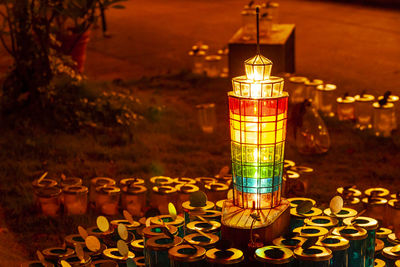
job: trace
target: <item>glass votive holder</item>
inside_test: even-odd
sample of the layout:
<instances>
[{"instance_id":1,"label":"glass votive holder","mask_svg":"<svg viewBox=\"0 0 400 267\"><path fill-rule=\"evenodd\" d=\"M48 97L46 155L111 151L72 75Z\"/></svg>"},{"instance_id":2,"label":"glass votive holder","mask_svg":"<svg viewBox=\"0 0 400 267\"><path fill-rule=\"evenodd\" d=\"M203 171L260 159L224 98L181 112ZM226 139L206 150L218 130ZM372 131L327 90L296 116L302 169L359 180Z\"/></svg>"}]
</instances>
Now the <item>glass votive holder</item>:
<instances>
[{"instance_id":1,"label":"glass votive holder","mask_svg":"<svg viewBox=\"0 0 400 267\"><path fill-rule=\"evenodd\" d=\"M281 236L273 240L272 242L274 245L284 247L293 250L297 247L302 245L306 240L305 238L297 236L289 237L285 237Z\"/></svg>"},{"instance_id":2,"label":"glass votive holder","mask_svg":"<svg viewBox=\"0 0 400 267\"><path fill-rule=\"evenodd\" d=\"M375 99L376 98L372 95L368 94L365 94L361 95L356 95L354 98L356 102L355 103L356 126L357 129L363 130L368 129L372 127L372 108L373 110L372 104Z\"/></svg>"},{"instance_id":3,"label":"glass votive holder","mask_svg":"<svg viewBox=\"0 0 400 267\"><path fill-rule=\"evenodd\" d=\"M150 183L155 186L173 186L174 182L174 180L172 178L164 176L155 176L150 178Z\"/></svg>"},{"instance_id":4,"label":"glass votive holder","mask_svg":"<svg viewBox=\"0 0 400 267\"><path fill-rule=\"evenodd\" d=\"M133 251L135 255L140 257L144 255L144 240L142 239L136 239L131 242L130 246Z\"/></svg>"},{"instance_id":5,"label":"glass votive holder","mask_svg":"<svg viewBox=\"0 0 400 267\"><path fill-rule=\"evenodd\" d=\"M310 211L306 213L302 214L301 214L296 211L296 208L290 208L290 215L291 213L290 219L289 230L292 231L297 228L300 227L304 226L304 221L307 217L308 218L315 216L318 216L322 214L322 212L320 209L313 207L312 207Z\"/></svg>"},{"instance_id":6,"label":"glass votive holder","mask_svg":"<svg viewBox=\"0 0 400 267\"><path fill-rule=\"evenodd\" d=\"M138 178L124 178L119 181L119 187L122 188L126 186L128 186L132 184L137 185L144 185L145 183L144 179Z\"/></svg>"},{"instance_id":7,"label":"glass votive holder","mask_svg":"<svg viewBox=\"0 0 400 267\"><path fill-rule=\"evenodd\" d=\"M193 184L177 184L175 187L178 193L176 208L178 212L179 213L183 212L182 204L187 201L189 201L190 195L195 192L199 191L199 187Z\"/></svg>"},{"instance_id":8,"label":"glass votive holder","mask_svg":"<svg viewBox=\"0 0 400 267\"><path fill-rule=\"evenodd\" d=\"M207 250L214 248L216 245L216 244L220 239L217 235L211 234L207 234L208 238L198 233L192 233L194 234L190 234L186 235L184 239L190 244L198 246L203 247Z\"/></svg>"},{"instance_id":9,"label":"glass votive holder","mask_svg":"<svg viewBox=\"0 0 400 267\"><path fill-rule=\"evenodd\" d=\"M294 233L298 233L300 237L307 238L305 239L316 237L321 237L326 235L329 231L328 229L324 227L314 226L302 226L297 228L296 227L293 231Z\"/></svg>"},{"instance_id":10,"label":"glass votive holder","mask_svg":"<svg viewBox=\"0 0 400 267\"><path fill-rule=\"evenodd\" d=\"M210 210L214 208L215 206L215 204L213 202L209 201L206 202L205 206L200 207L191 205L190 201L187 201L182 204L182 208L184 212L185 224L185 228L189 222L196 220L198 220L197 216L200 215L200 216L204 214L206 210Z\"/></svg>"},{"instance_id":11,"label":"glass votive holder","mask_svg":"<svg viewBox=\"0 0 400 267\"><path fill-rule=\"evenodd\" d=\"M59 260L72 255L76 252L70 248L58 247L53 247L45 249L42 252L43 255L46 260L54 264L57 264Z\"/></svg>"},{"instance_id":12,"label":"glass votive holder","mask_svg":"<svg viewBox=\"0 0 400 267\"><path fill-rule=\"evenodd\" d=\"M203 132L209 134L214 132L216 125L216 114L215 103L205 103L207 104L202 104L196 105L198 116L199 125Z\"/></svg>"},{"instance_id":13,"label":"glass votive holder","mask_svg":"<svg viewBox=\"0 0 400 267\"><path fill-rule=\"evenodd\" d=\"M312 206L314 206L316 205L316 201L310 198L300 197L292 197L294 198L289 198L287 199L289 202L291 208L295 208L303 202L306 201L310 201L312 202Z\"/></svg>"},{"instance_id":14,"label":"glass votive holder","mask_svg":"<svg viewBox=\"0 0 400 267\"><path fill-rule=\"evenodd\" d=\"M100 186L115 186L116 184L115 180L107 177L95 177L97 178L93 178L90 180L89 195L89 201L92 203L96 202L95 201L96 192L96 188Z\"/></svg>"},{"instance_id":15,"label":"glass votive holder","mask_svg":"<svg viewBox=\"0 0 400 267\"><path fill-rule=\"evenodd\" d=\"M206 52L202 50L197 50L195 51L191 51L187 54L192 57L192 72L195 74L203 75L204 74L205 60Z\"/></svg>"},{"instance_id":16,"label":"glass votive holder","mask_svg":"<svg viewBox=\"0 0 400 267\"><path fill-rule=\"evenodd\" d=\"M385 265L390 267L395 266L395 262L399 260L400 260L400 253L397 253L392 251L394 247L384 247L382 253L382 258L385 262L387 264Z\"/></svg>"},{"instance_id":17,"label":"glass votive holder","mask_svg":"<svg viewBox=\"0 0 400 267\"><path fill-rule=\"evenodd\" d=\"M359 213L357 211L351 208L343 207L341 211L335 214L333 214L330 208L326 208L324 211L324 214L328 216L337 218L339 220L339 224L342 225L344 219L355 216Z\"/></svg>"},{"instance_id":18,"label":"glass votive holder","mask_svg":"<svg viewBox=\"0 0 400 267\"><path fill-rule=\"evenodd\" d=\"M60 186L63 190L65 187L74 186L81 186L82 184L82 180L81 178L73 177L69 177L60 181Z\"/></svg>"},{"instance_id":19,"label":"glass votive holder","mask_svg":"<svg viewBox=\"0 0 400 267\"><path fill-rule=\"evenodd\" d=\"M143 185L135 184L131 184L128 186L126 186L122 188L121 204L122 208L123 209L128 211L132 216L136 216L138 217L143 216L143 211L146 206L146 196L147 188Z\"/></svg>"},{"instance_id":20,"label":"glass votive holder","mask_svg":"<svg viewBox=\"0 0 400 267\"><path fill-rule=\"evenodd\" d=\"M335 97L336 85L332 84L325 84L321 85L317 85L315 92L315 97L313 103L318 110L322 113L322 115L329 117L333 117L334 116L335 106L334 108L335 102Z\"/></svg>"},{"instance_id":21,"label":"glass votive holder","mask_svg":"<svg viewBox=\"0 0 400 267\"><path fill-rule=\"evenodd\" d=\"M345 96L347 97L340 97L336 99L337 113L338 119L341 121L350 120L354 120L355 116L355 100L354 98L350 96Z\"/></svg>"},{"instance_id":22,"label":"glass votive holder","mask_svg":"<svg viewBox=\"0 0 400 267\"><path fill-rule=\"evenodd\" d=\"M256 22L255 24L256 18L256 14L255 9L249 8L250 9L246 9L241 12L242 22L242 39L247 40L252 40L256 38L257 29L256 28Z\"/></svg>"},{"instance_id":23,"label":"glass votive holder","mask_svg":"<svg viewBox=\"0 0 400 267\"><path fill-rule=\"evenodd\" d=\"M305 99L305 82L308 81L308 78L299 76L293 76L289 78L288 90L290 103L295 104L302 103Z\"/></svg>"},{"instance_id":24,"label":"glass votive holder","mask_svg":"<svg viewBox=\"0 0 400 267\"><path fill-rule=\"evenodd\" d=\"M387 102L395 104L394 105L394 106L392 114L392 122L393 130L397 129L397 113L399 100L399 96L395 95L389 95L387 98ZM385 97L383 96L379 96L378 99L379 102L381 100Z\"/></svg>"},{"instance_id":25,"label":"glass votive holder","mask_svg":"<svg viewBox=\"0 0 400 267\"><path fill-rule=\"evenodd\" d=\"M205 57L205 72L208 77L215 78L220 76L221 70L221 66L222 60L221 56L217 55L209 55Z\"/></svg>"},{"instance_id":26,"label":"glass votive holder","mask_svg":"<svg viewBox=\"0 0 400 267\"><path fill-rule=\"evenodd\" d=\"M325 247L321 246L315 246L315 245L303 250L302 246L295 249L294 250L294 255L297 260L298 264L299 267L318 266L330 266L330 261L333 256L331 250Z\"/></svg>"},{"instance_id":27,"label":"glass votive holder","mask_svg":"<svg viewBox=\"0 0 400 267\"><path fill-rule=\"evenodd\" d=\"M386 137L390 137L391 135L392 130L396 128L394 126L393 123L393 114L395 114L394 109L394 104L389 102L385 103L387 104L382 105L378 102L374 102L372 106L373 106L373 130L375 135L377 136Z\"/></svg>"},{"instance_id":28,"label":"glass votive holder","mask_svg":"<svg viewBox=\"0 0 400 267\"><path fill-rule=\"evenodd\" d=\"M203 191L205 190L205 185L212 183L216 183L217 181L217 179L210 177L197 177L196 179L195 177L196 183L196 184L202 192Z\"/></svg>"},{"instance_id":29,"label":"glass votive holder","mask_svg":"<svg viewBox=\"0 0 400 267\"><path fill-rule=\"evenodd\" d=\"M331 250L333 256L331 260L330 261L330 266L339 266L341 267L348 266L348 249L350 246L349 242L346 238L339 236L333 235L329 235L324 239L316 241L316 245L325 247Z\"/></svg>"},{"instance_id":30,"label":"glass votive holder","mask_svg":"<svg viewBox=\"0 0 400 267\"><path fill-rule=\"evenodd\" d=\"M169 202L173 203L176 207L176 202L177 190L172 186L167 185L164 185L160 186L155 186L152 188L150 206L159 210L161 214L169 214L169 211L168 206Z\"/></svg>"},{"instance_id":31,"label":"glass votive holder","mask_svg":"<svg viewBox=\"0 0 400 267\"><path fill-rule=\"evenodd\" d=\"M170 266L170 261L168 251L174 247L179 246L183 242L182 238L177 236L172 239L165 235L157 236L150 238L146 241L146 245L145 260L149 266L160 267L166 266Z\"/></svg>"},{"instance_id":32,"label":"glass votive holder","mask_svg":"<svg viewBox=\"0 0 400 267\"><path fill-rule=\"evenodd\" d=\"M295 261L294 260L293 253L290 249L282 247L276 246L264 246L266 247L259 248L255 250L254 258L255 258L257 262L259 262L263 264L263 266L283 266L281 267L291 266L291 262ZM281 255L280 254L277 258L276 251L279 250Z\"/></svg>"},{"instance_id":33,"label":"glass votive holder","mask_svg":"<svg viewBox=\"0 0 400 267\"><path fill-rule=\"evenodd\" d=\"M221 183L211 183L213 184L209 184L205 185L205 192L207 195L209 201L216 202L222 199L226 199L229 188L229 186L225 184Z\"/></svg>"},{"instance_id":34,"label":"glass votive holder","mask_svg":"<svg viewBox=\"0 0 400 267\"><path fill-rule=\"evenodd\" d=\"M380 187L372 187L374 188L369 188L364 191L364 194L368 197L378 197L385 198L389 196L390 195L390 191L388 189Z\"/></svg>"},{"instance_id":35,"label":"glass votive holder","mask_svg":"<svg viewBox=\"0 0 400 267\"><path fill-rule=\"evenodd\" d=\"M128 220L122 219L120 220L112 220L110 223L111 227L113 228L114 232L117 231L119 223L120 224L124 224L127 229L128 232L132 233L135 237L136 239L140 239L141 237L138 233L138 229L139 229L141 225L138 221L133 221L131 224Z\"/></svg>"},{"instance_id":36,"label":"glass votive holder","mask_svg":"<svg viewBox=\"0 0 400 267\"><path fill-rule=\"evenodd\" d=\"M171 225L175 226L178 230L178 236L183 238L184 236L184 219L183 217L178 215L174 220L170 215L160 215L158 216L150 218L151 224L158 225L165 225L169 226Z\"/></svg>"},{"instance_id":37,"label":"glass votive holder","mask_svg":"<svg viewBox=\"0 0 400 267\"><path fill-rule=\"evenodd\" d=\"M117 262L119 266L123 266L123 264L126 265L126 262L127 258L135 259L135 255L133 252L129 251L127 257L120 254L118 248L108 248L103 251L103 258Z\"/></svg>"},{"instance_id":38,"label":"glass votive holder","mask_svg":"<svg viewBox=\"0 0 400 267\"><path fill-rule=\"evenodd\" d=\"M337 218L326 216L313 216L315 217L307 218L304 221L305 225L310 226L324 227L325 228L330 229L337 226L339 222Z\"/></svg>"},{"instance_id":39,"label":"glass votive holder","mask_svg":"<svg viewBox=\"0 0 400 267\"><path fill-rule=\"evenodd\" d=\"M46 216L51 216L53 217L58 215L60 208L61 200L60 202L61 189L57 187L44 187L35 191L35 194L38 207L41 213Z\"/></svg>"},{"instance_id":40,"label":"glass votive holder","mask_svg":"<svg viewBox=\"0 0 400 267\"><path fill-rule=\"evenodd\" d=\"M314 101L315 95L316 87L320 85L323 85L323 81L319 79L315 79L311 80L306 80L304 84L305 86L305 97L306 99L310 99Z\"/></svg>"},{"instance_id":41,"label":"glass votive holder","mask_svg":"<svg viewBox=\"0 0 400 267\"><path fill-rule=\"evenodd\" d=\"M117 215L119 212L119 204L121 189L115 186L100 186L96 188L95 206L97 211L97 212L106 215L110 216Z\"/></svg>"},{"instance_id":42,"label":"glass votive holder","mask_svg":"<svg viewBox=\"0 0 400 267\"><path fill-rule=\"evenodd\" d=\"M71 186L65 187L63 190L64 206L64 212L69 215L81 215L86 214L87 210L88 200L88 189L86 186L78 185L76 186Z\"/></svg>"},{"instance_id":43,"label":"glass votive holder","mask_svg":"<svg viewBox=\"0 0 400 267\"><path fill-rule=\"evenodd\" d=\"M241 263L244 259L243 253L241 250L234 248L230 248L224 251L217 248L209 249L206 253L206 258L207 262L213 264L210 266L223 266L228 265L233 267L240 266L241 266Z\"/></svg>"},{"instance_id":44,"label":"glass votive holder","mask_svg":"<svg viewBox=\"0 0 400 267\"><path fill-rule=\"evenodd\" d=\"M379 227L376 232L376 238L384 242L384 246L391 246L391 244L388 240L388 236L393 232L391 229L382 227Z\"/></svg>"},{"instance_id":45,"label":"glass votive holder","mask_svg":"<svg viewBox=\"0 0 400 267\"><path fill-rule=\"evenodd\" d=\"M206 250L202 247L193 245L193 246L186 244L181 244L183 245L176 246L170 249L168 252L171 263L171 266L178 267L187 267L191 266L193 267L200 266L204 266L206 262L204 262Z\"/></svg>"},{"instance_id":46,"label":"glass votive holder","mask_svg":"<svg viewBox=\"0 0 400 267\"><path fill-rule=\"evenodd\" d=\"M388 203L387 199L379 197L364 197L363 199L362 197L362 202L366 211L363 216L371 217L379 221L382 227L383 226L387 226L385 220L387 201Z\"/></svg>"}]
</instances>

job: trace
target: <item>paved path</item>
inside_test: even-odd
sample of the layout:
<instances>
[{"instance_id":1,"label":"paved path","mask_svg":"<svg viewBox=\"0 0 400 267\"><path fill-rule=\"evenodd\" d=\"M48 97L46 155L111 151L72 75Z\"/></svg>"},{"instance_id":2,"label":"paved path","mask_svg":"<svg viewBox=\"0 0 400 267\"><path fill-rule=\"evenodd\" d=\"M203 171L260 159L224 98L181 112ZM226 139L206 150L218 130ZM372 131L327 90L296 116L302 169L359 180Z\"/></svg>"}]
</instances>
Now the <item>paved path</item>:
<instances>
[{"instance_id":1,"label":"paved path","mask_svg":"<svg viewBox=\"0 0 400 267\"><path fill-rule=\"evenodd\" d=\"M400 11L331 2L279 0L280 6L280 22L297 24L296 35L296 62L297 72L312 77L318 77L338 84L341 89L355 93L364 89L376 91L392 90L400 94ZM215 49L224 46L241 24L240 11L247 1L239 0L221 0L217 1L203 0L153 0L151 6L147 0L131 0L126 3L126 10L113 10L108 13L109 27L113 36L109 39L103 39L98 31L94 32L88 55L87 70L89 77L101 79L140 77L144 74L149 75L189 66L189 59L186 55L187 50L197 41L202 40Z\"/></svg>"}]
</instances>

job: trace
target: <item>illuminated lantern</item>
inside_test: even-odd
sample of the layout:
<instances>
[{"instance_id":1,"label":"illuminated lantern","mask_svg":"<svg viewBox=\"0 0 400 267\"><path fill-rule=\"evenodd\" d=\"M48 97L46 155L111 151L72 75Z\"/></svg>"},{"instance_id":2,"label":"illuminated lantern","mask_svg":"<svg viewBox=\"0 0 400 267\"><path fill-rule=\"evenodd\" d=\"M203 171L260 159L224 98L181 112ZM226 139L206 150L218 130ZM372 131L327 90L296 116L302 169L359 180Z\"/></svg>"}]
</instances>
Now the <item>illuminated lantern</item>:
<instances>
[{"instance_id":1,"label":"illuminated lantern","mask_svg":"<svg viewBox=\"0 0 400 267\"><path fill-rule=\"evenodd\" d=\"M353 120L355 116L355 100L353 97L347 96L343 96L345 97L340 97L336 99L337 111L338 118L340 121L349 120Z\"/></svg>"},{"instance_id":2,"label":"illuminated lantern","mask_svg":"<svg viewBox=\"0 0 400 267\"><path fill-rule=\"evenodd\" d=\"M272 66L272 62L259 54L245 62L246 76L242 76L233 78L233 91L228 93L230 118L232 163L234 195L234 205L244 208L264 209L276 207L280 202L282 175L284 156L284 147L286 135L288 93L282 92L283 86L283 78L270 76Z\"/></svg>"},{"instance_id":3,"label":"illuminated lantern","mask_svg":"<svg viewBox=\"0 0 400 267\"><path fill-rule=\"evenodd\" d=\"M388 137L391 135L391 131L396 128L393 124L394 122L393 116L394 118L394 104L389 102L382 104L379 102L374 102L372 106L373 106L373 130L376 136Z\"/></svg>"},{"instance_id":4,"label":"illuminated lantern","mask_svg":"<svg viewBox=\"0 0 400 267\"><path fill-rule=\"evenodd\" d=\"M392 123L393 129L397 129L397 125L396 112L399 100L400 99L399 96L395 95L392 95L390 91L387 91L384 96L380 96L378 97L378 101L379 101L386 97L387 98L387 102L392 103L394 104L394 108L392 110Z\"/></svg>"},{"instance_id":5,"label":"illuminated lantern","mask_svg":"<svg viewBox=\"0 0 400 267\"><path fill-rule=\"evenodd\" d=\"M313 103L317 108L325 116L331 117L334 116L334 110L335 98L334 96L336 88L336 85L332 84L322 84L324 85L319 85L316 87L315 94L314 103Z\"/></svg>"},{"instance_id":6,"label":"illuminated lantern","mask_svg":"<svg viewBox=\"0 0 400 267\"><path fill-rule=\"evenodd\" d=\"M356 114L356 118L357 122L356 127L361 130L364 130L372 127L371 121L372 115L372 108L373 110L372 104L375 99L376 98L372 95L368 94L364 94L360 95L356 95L354 98L356 102L356 110L355 108Z\"/></svg>"}]
</instances>

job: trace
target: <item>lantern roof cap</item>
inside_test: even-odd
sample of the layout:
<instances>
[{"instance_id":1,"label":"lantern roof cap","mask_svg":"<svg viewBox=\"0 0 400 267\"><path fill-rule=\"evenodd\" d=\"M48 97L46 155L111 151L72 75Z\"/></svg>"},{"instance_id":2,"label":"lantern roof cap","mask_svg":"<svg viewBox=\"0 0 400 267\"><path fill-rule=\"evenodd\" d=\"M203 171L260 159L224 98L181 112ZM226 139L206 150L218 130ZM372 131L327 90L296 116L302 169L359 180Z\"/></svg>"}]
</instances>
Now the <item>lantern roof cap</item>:
<instances>
[{"instance_id":1,"label":"lantern roof cap","mask_svg":"<svg viewBox=\"0 0 400 267\"><path fill-rule=\"evenodd\" d=\"M272 65L272 61L267 58L264 56L260 54L258 54L253 57L246 60L245 63L245 64L254 65Z\"/></svg>"}]
</instances>

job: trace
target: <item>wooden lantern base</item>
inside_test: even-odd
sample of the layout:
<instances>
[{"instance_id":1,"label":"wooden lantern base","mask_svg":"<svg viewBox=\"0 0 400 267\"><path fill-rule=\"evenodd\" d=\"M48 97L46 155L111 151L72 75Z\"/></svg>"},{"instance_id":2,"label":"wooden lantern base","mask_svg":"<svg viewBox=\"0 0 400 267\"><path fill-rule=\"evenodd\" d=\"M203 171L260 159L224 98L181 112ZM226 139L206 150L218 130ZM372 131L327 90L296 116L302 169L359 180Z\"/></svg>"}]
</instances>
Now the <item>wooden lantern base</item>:
<instances>
[{"instance_id":1,"label":"wooden lantern base","mask_svg":"<svg viewBox=\"0 0 400 267\"><path fill-rule=\"evenodd\" d=\"M289 228L290 216L289 201L282 199L280 205L275 208L271 209L256 210L250 209L245 209L234 206L232 200L225 200L222 212L222 223L221 232L222 238L227 239L232 241L234 247L239 248L246 252L250 239L250 231L253 219L250 215L256 213L260 215L260 221L255 221L253 227L253 234L257 234L261 237L259 241L265 244L272 244L272 240L284 234Z\"/></svg>"}]
</instances>

